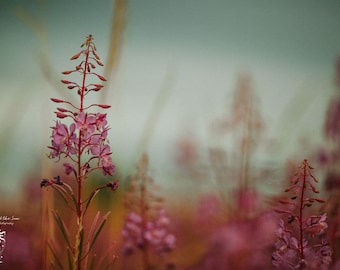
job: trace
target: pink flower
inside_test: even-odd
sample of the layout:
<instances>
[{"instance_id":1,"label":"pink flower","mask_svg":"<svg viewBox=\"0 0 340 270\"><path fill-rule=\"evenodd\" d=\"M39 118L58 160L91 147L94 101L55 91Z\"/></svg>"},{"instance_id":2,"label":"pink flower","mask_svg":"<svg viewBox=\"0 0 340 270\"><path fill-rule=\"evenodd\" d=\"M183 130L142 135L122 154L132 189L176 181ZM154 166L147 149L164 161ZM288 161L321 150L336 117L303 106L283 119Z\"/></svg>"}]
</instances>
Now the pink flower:
<instances>
[{"instance_id":1,"label":"pink flower","mask_svg":"<svg viewBox=\"0 0 340 270\"><path fill-rule=\"evenodd\" d=\"M62 144L66 145L70 142L71 143L75 142L76 136L74 132L75 130L75 125L72 123L70 127L70 131L69 133L68 128L65 124L61 124L58 120L56 123L56 126L53 130L52 136L55 143L58 144L62 145Z\"/></svg>"},{"instance_id":2,"label":"pink flower","mask_svg":"<svg viewBox=\"0 0 340 270\"><path fill-rule=\"evenodd\" d=\"M65 168L65 172L68 176L69 175L73 172L74 172L74 168L71 164L67 163L64 163L63 165Z\"/></svg>"},{"instance_id":3,"label":"pink flower","mask_svg":"<svg viewBox=\"0 0 340 270\"><path fill-rule=\"evenodd\" d=\"M319 216L313 216L308 218L306 222L306 231L312 234L313 235L319 235L324 234L328 227L327 222L326 224L327 215L325 212L323 215Z\"/></svg>"},{"instance_id":4,"label":"pink flower","mask_svg":"<svg viewBox=\"0 0 340 270\"><path fill-rule=\"evenodd\" d=\"M83 135L85 139L89 138L94 132L96 127L96 118L92 115L86 114L88 113L80 112L76 119L77 128L82 131L82 137Z\"/></svg>"},{"instance_id":5,"label":"pink flower","mask_svg":"<svg viewBox=\"0 0 340 270\"><path fill-rule=\"evenodd\" d=\"M98 162L102 169L104 175L108 174L109 175L113 175L115 167L112 161L110 149L109 145L103 145L103 148L100 154Z\"/></svg>"},{"instance_id":6,"label":"pink flower","mask_svg":"<svg viewBox=\"0 0 340 270\"><path fill-rule=\"evenodd\" d=\"M64 124L62 124L58 121L57 120L56 124L57 125L51 129L53 129L52 136L52 140L51 144L53 145L49 147L49 148L53 150L50 154L50 158L54 158L58 156L63 153L66 155L71 154L75 154L76 152L76 147L77 137L75 133L75 131L76 127L74 123L71 124L69 130L68 127Z\"/></svg>"},{"instance_id":7,"label":"pink flower","mask_svg":"<svg viewBox=\"0 0 340 270\"><path fill-rule=\"evenodd\" d=\"M47 147L50 148L52 150L49 155L50 158L55 158L59 156L63 150L64 149L64 145L62 145L55 143L52 139L51 146Z\"/></svg>"},{"instance_id":8,"label":"pink flower","mask_svg":"<svg viewBox=\"0 0 340 270\"><path fill-rule=\"evenodd\" d=\"M143 224L143 221L141 216L134 212L129 213L123 230L122 235L124 239L124 253L129 254L138 248L143 248L146 241L154 250L158 255L164 255L164 253L168 252L174 249L175 245L176 239L174 235L168 232L169 219L164 209L159 211L157 218L155 220L146 222L146 228L142 228Z\"/></svg>"},{"instance_id":9,"label":"pink flower","mask_svg":"<svg viewBox=\"0 0 340 270\"><path fill-rule=\"evenodd\" d=\"M107 124L106 115L106 114L97 113L95 116L96 122L97 131L98 130L104 130Z\"/></svg>"},{"instance_id":10,"label":"pink flower","mask_svg":"<svg viewBox=\"0 0 340 270\"><path fill-rule=\"evenodd\" d=\"M106 141L107 136L107 132L106 130L99 134L95 134L91 136L89 144L89 149L92 155L100 155L100 154L105 146L104 142Z\"/></svg>"},{"instance_id":11,"label":"pink flower","mask_svg":"<svg viewBox=\"0 0 340 270\"><path fill-rule=\"evenodd\" d=\"M100 155L102 146L102 138L101 134L95 134L91 136L89 149L92 155Z\"/></svg>"}]
</instances>

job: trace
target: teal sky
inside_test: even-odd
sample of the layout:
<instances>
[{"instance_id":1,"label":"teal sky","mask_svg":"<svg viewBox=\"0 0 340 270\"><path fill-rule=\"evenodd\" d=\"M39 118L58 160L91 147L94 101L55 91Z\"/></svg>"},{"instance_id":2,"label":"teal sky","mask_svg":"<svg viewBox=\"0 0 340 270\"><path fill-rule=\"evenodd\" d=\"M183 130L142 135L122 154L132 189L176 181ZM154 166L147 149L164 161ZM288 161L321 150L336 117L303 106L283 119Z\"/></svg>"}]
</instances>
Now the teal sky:
<instances>
[{"instance_id":1,"label":"teal sky","mask_svg":"<svg viewBox=\"0 0 340 270\"><path fill-rule=\"evenodd\" d=\"M209 123L226 111L239 73L248 72L253 77L253 87L261 101L261 110L267 125L268 136L291 145L280 152L282 156L290 155L297 137L313 133L312 141L320 137L324 112L334 87L332 83L335 58L340 55L340 1L277 1L185 0L179 1L157 0L128 0L124 41L117 73L107 87L110 92L107 102L118 106L111 111L112 141L115 152L123 166L133 161L134 152L153 103L161 89L167 86L171 88L154 130L148 150L157 168L167 164L173 152L173 146L178 136L190 129L207 145ZM98 1L81 0L69 1L47 1L1 0L0 5L0 33L1 37L0 64L1 93L0 106L2 129L0 133L1 151L0 167L3 171L0 188L12 190L27 172L33 172L40 164L40 155L45 153L49 135L48 128L53 121L53 104L48 104L48 97L59 95L42 75L41 54L46 47L57 85L58 73L73 66L68 59L77 51L84 38L90 33L94 35L97 48L105 64L108 50L112 16L113 2L108 0ZM45 44L40 42L28 22L17 17L19 10L24 10L44 27L45 33Z\"/></svg>"}]
</instances>

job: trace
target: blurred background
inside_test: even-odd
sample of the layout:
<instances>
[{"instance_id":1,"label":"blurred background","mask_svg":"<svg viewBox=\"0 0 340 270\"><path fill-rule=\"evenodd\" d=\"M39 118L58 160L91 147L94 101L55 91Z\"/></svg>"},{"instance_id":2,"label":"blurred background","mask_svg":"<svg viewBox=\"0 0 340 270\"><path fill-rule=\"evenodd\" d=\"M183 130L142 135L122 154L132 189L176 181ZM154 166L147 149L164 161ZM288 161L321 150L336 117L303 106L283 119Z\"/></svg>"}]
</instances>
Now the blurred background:
<instances>
[{"instance_id":1,"label":"blurred background","mask_svg":"<svg viewBox=\"0 0 340 270\"><path fill-rule=\"evenodd\" d=\"M247 89L255 105L262 136L256 139L260 149L252 157L252 167L269 167L276 173L283 171L288 159L315 158L316 149L323 144L323 130L328 105L338 89L335 80L337 58L340 54L340 1L268 1L191 0L179 1L155 0L104 0L100 1L82 0L67 1L27 0L0 0L0 7L0 79L1 83L0 92L0 199L8 201L20 200L28 180L33 189L37 188L46 171L56 164L47 157L56 104L50 102L50 97L72 98L72 93L60 82L62 71L74 68L75 63L68 59L80 50L80 45L88 34L92 34L99 54L105 66L97 71L109 79L103 91L90 97L90 101L109 104L113 107L107 111L110 128L109 138L118 177L122 180L133 171L141 153L148 152L152 174L165 190L181 190L187 187L185 178L178 178L179 165L198 156L204 160L204 150L217 148L234 149L239 135L221 136L220 124L227 118L226 129L230 131L237 120L237 108L242 106L242 99L237 99L238 89ZM272 178L263 188L269 190L276 180Z\"/></svg>"},{"instance_id":2,"label":"blurred background","mask_svg":"<svg viewBox=\"0 0 340 270\"><path fill-rule=\"evenodd\" d=\"M272 160L292 154L299 139L306 137L314 144L320 141L326 107L334 89L334 64L339 53L340 35L340 4L336 1L319 2L315 1L285 1L280 3L269 1L194 1L122 1L118 4L113 1L28 1L11 1L1 0L1 48L0 52L1 70L1 127L0 140L1 195L15 194L23 178L40 171L42 161L46 156L55 105L49 101L49 97L62 97L68 91L59 81L61 71L73 68L74 63L69 60L86 36L92 32L109 80L103 94L106 103L114 106L108 113L112 129L110 135L114 158L124 172L136 162L138 151L146 150L150 155L151 162L161 178L161 171L170 169L175 145L181 136L188 134L204 145L211 144L209 129L212 120L228 112L239 75L246 72L251 78L251 86L256 93L266 130L266 136L275 141L275 153L264 158Z\"/></svg>"}]
</instances>

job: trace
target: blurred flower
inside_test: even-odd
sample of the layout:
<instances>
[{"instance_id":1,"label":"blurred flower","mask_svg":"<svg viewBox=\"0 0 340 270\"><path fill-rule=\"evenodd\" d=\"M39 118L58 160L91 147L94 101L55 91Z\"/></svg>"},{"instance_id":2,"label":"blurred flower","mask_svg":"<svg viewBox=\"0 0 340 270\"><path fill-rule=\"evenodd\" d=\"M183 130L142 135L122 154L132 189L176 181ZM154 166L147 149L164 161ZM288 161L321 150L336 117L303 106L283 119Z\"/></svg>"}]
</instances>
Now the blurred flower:
<instances>
[{"instance_id":1,"label":"blurred flower","mask_svg":"<svg viewBox=\"0 0 340 270\"><path fill-rule=\"evenodd\" d=\"M335 96L331 101L328 107L326 116L326 120L324 126L324 133L327 139L328 138L332 140L337 141L338 141L340 137L340 96Z\"/></svg>"},{"instance_id":2,"label":"blurred flower","mask_svg":"<svg viewBox=\"0 0 340 270\"><path fill-rule=\"evenodd\" d=\"M239 211L245 213L254 213L258 207L260 203L260 200L258 192L255 189L251 188L243 188L235 191L236 195L236 204L237 202L236 208Z\"/></svg>"},{"instance_id":3,"label":"blurred flower","mask_svg":"<svg viewBox=\"0 0 340 270\"><path fill-rule=\"evenodd\" d=\"M340 174L335 172L328 172L326 176L324 181L324 185L326 189L326 190L331 191L336 189L340 189Z\"/></svg>"},{"instance_id":4,"label":"blurred flower","mask_svg":"<svg viewBox=\"0 0 340 270\"><path fill-rule=\"evenodd\" d=\"M305 223L306 223L306 231L314 236L315 235L320 235L324 234L328 227L327 222L326 224L327 215L326 213L320 216L313 216L308 218Z\"/></svg>"},{"instance_id":5,"label":"blurred flower","mask_svg":"<svg viewBox=\"0 0 340 270\"><path fill-rule=\"evenodd\" d=\"M332 251L326 239L325 233L328 226L326 222L327 214L317 215L306 217L306 209L312 206L314 202L321 203L326 203L321 199L309 196L308 192L312 192L317 195L320 191L315 187L314 183L318 183L318 179L314 175L312 171L313 167L309 165L308 161L304 160L299 166L297 171L291 179L291 185L284 191L290 193L290 200L282 199L278 201L284 206L291 206L288 208L274 209L274 211L281 214L288 215L287 226L282 218L279 223L279 227L277 231L277 239L274 245L275 249L272 256L272 265L278 269L327 269L332 259Z\"/></svg>"},{"instance_id":6,"label":"blurred flower","mask_svg":"<svg viewBox=\"0 0 340 270\"><path fill-rule=\"evenodd\" d=\"M230 269L269 269L270 267L268 257L270 257L269 251L275 237L274 231L277 221L276 217L271 213L264 212L254 218L230 222L230 223L220 228L214 229L208 239L207 244L207 250L202 259L193 267L189 270L202 270L221 269L225 270Z\"/></svg>"},{"instance_id":7,"label":"blurred flower","mask_svg":"<svg viewBox=\"0 0 340 270\"><path fill-rule=\"evenodd\" d=\"M143 249L147 246L152 248L157 255L162 255L174 249L176 240L175 236L168 231L168 227L170 223L170 221L164 209L163 209L158 212L156 219L152 221L148 221L144 224L141 216L134 212L130 212L126 220L124 227L122 231L122 235L124 240L123 252L127 255L133 253L137 249Z\"/></svg>"}]
</instances>

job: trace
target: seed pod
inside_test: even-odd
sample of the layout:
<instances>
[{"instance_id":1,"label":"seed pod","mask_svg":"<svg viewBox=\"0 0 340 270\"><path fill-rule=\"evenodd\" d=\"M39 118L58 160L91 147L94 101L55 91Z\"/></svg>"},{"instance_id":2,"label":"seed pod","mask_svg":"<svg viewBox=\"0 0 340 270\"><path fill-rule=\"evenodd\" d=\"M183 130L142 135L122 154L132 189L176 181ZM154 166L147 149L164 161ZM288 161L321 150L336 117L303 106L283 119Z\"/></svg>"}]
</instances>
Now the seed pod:
<instances>
[{"instance_id":1,"label":"seed pod","mask_svg":"<svg viewBox=\"0 0 340 270\"><path fill-rule=\"evenodd\" d=\"M317 197L315 200L320 203L325 203L326 201L321 199L317 199Z\"/></svg>"},{"instance_id":2,"label":"seed pod","mask_svg":"<svg viewBox=\"0 0 340 270\"><path fill-rule=\"evenodd\" d=\"M97 64L101 66L104 66L104 64L100 61L96 59Z\"/></svg>"},{"instance_id":3,"label":"seed pod","mask_svg":"<svg viewBox=\"0 0 340 270\"><path fill-rule=\"evenodd\" d=\"M98 106L102 108L107 109L111 107L110 105L102 104L98 104Z\"/></svg>"},{"instance_id":4,"label":"seed pod","mask_svg":"<svg viewBox=\"0 0 340 270\"><path fill-rule=\"evenodd\" d=\"M56 109L61 112L69 112L69 110L59 107Z\"/></svg>"},{"instance_id":5,"label":"seed pod","mask_svg":"<svg viewBox=\"0 0 340 270\"><path fill-rule=\"evenodd\" d=\"M293 187L289 187L285 189L284 192L287 192L291 190L292 188Z\"/></svg>"},{"instance_id":6,"label":"seed pod","mask_svg":"<svg viewBox=\"0 0 340 270\"><path fill-rule=\"evenodd\" d=\"M53 102L58 103L62 103L66 101L60 99L54 98L50 98Z\"/></svg>"},{"instance_id":7,"label":"seed pod","mask_svg":"<svg viewBox=\"0 0 340 270\"><path fill-rule=\"evenodd\" d=\"M93 54L97 60L100 60L100 58L96 52L94 51L92 51Z\"/></svg>"},{"instance_id":8,"label":"seed pod","mask_svg":"<svg viewBox=\"0 0 340 270\"><path fill-rule=\"evenodd\" d=\"M275 212L278 213L282 213L280 214L285 213L292 214L292 212L290 211L278 209L274 209Z\"/></svg>"},{"instance_id":9,"label":"seed pod","mask_svg":"<svg viewBox=\"0 0 340 270\"><path fill-rule=\"evenodd\" d=\"M68 84L75 83L67 80L61 80L61 82L65 84Z\"/></svg>"},{"instance_id":10,"label":"seed pod","mask_svg":"<svg viewBox=\"0 0 340 270\"><path fill-rule=\"evenodd\" d=\"M57 117L62 119L63 118L67 117L68 115L64 113L59 112L55 112Z\"/></svg>"},{"instance_id":11,"label":"seed pod","mask_svg":"<svg viewBox=\"0 0 340 270\"><path fill-rule=\"evenodd\" d=\"M101 75L97 74L96 74L100 80L105 81L107 81L105 77Z\"/></svg>"},{"instance_id":12,"label":"seed pod","mask_svg":"<svg viewBox=\"0 0 340 270\"><path fill-rule=\"evenodd\" d=\"M79 57L83 51L80 51L80 52L74 55L69 59L71 60L75 60L75 59L79 58Z\"/></svg>"},{"instance_id":13,"label":"seed pod","mask_svg":"<svg viewBox=\"0 0 340 270\"><path fill-rule=\"evenodd\" d=\"M72 73L73 72L75 71L73 70L69 70L67 71L63 71L62 74L67 75Z\"/></svg>"}]
</instances>

